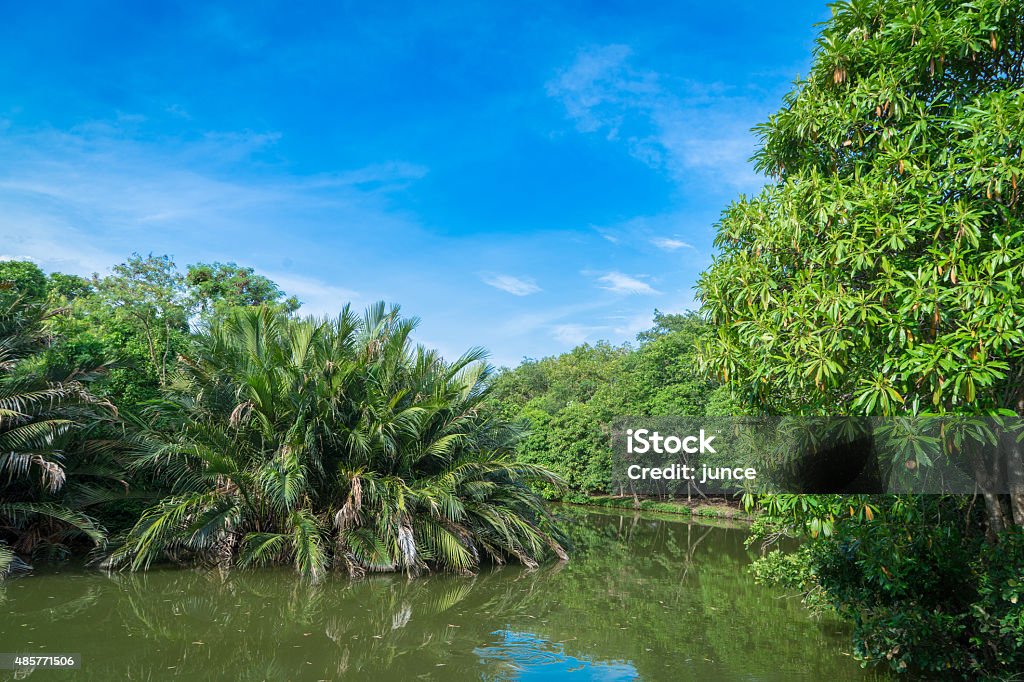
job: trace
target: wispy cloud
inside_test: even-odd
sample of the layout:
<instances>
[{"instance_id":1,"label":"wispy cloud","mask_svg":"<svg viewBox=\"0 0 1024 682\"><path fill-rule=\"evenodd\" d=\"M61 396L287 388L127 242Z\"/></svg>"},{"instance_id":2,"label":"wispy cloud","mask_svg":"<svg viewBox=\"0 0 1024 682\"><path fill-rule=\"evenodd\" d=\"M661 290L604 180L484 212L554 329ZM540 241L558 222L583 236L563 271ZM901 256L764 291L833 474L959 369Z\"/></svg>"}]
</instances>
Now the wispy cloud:
<instances>
[{"instance_id":1,"label":"wispy cloud","mask_svg":"<svg viewBox=\"0 0 1024 682\"><path fill-rule=\"evenodd\" d=\"M672 251L684 248L695 248L690 244L681 240L673 238L658 237L651 239L651 243L660 249Z\"/></svg>"},{"instance_id":2,"label":"wispy cloud","mask_svg":"<svg viewBox=\"0 0 1024 682\"><path fill-rule=\"evenodd\" d=\"M222 223L246 210L297 207L289 201L313 202L315 206L354 204L363 185L385 186L422 177L425 171L420 167L402 163L380 164L344 173L306 176L231 174L229 180L217 167L227 159L243 159L277 139L276 134L207 134L199 142L156 146L132 139L105 125L93 125L71 133L42 131L9 137L0 144L3 154L18 152L24 156L17 173L0 173L0 192L5 200L30 199L38 206L60 204L81 214L103 208L115 222L157 222L188 219Z\"/></svg>"},{"instance_id":3,"label":"wispy cloud","mask_svg":"<svg viewBox=\"0 0 1024 682\"><path fill-rule=\"evenodd\" d=\"M609 229L597 226L592 226L592 229L599 234L602 239L612 244L618 245L621 240L619 236L615 234Z\"/></svg>"},{"instance_id":4,"label":"wispy cloud","mask_svg":"<svg viewBox=\"0 0 1024 682\"><path fill-rule=\"evenodd\" d=\"M651 328L653 324L653 317L652 312L646 310L641 312L616 316L609 318L611 333L620 338L632 339L636 337L638 333Z\"/></svg>"},{"instance_id":5,"label":"wispy cloud","mask_svg":"<svg viewBox=\"0 0 1024 682\"><path fill-rule=\"evenodd\" d=\"M606 138L624 143L631 155L653 168L663 169L681 183L700 173L734 188L754 189L764 181L753 172L748 160L755 148L755 139L749 131L752 102L742 94L720 83L704 83L675 79L670 75L638 67L636 56L628 45L614 44L587 48L578 52L573 62L547 83L547 94L563 104L567 116L580 132L604 134Z\"/></svg>"},{"instance_id":6,"label":"wispy cloud","mask_svg":"<svg viewBox=\"0 0 1024 682\"><path fill-rule=\"evenodd\" d=\"M557 341L566 346L577 346L584 343L591 338L594 333L603 330L603 327L594 327L578 324L562 324L552 327L552 337Z\"/></svg>"},{"instance_id":7,"label":"wispy cloud","mask_svg":"<svg viewBox=\"0 0 1024 682\"><path fill-rule=\"evenodd\" d=\"M614 293L625 294L636 294L651 295L660 293L645 282L637 278L618 272L610 272L598 278L598 281L604 284L603 288Z\"/></svg>"},{"instance_id":8,"label":"wispy cloud","mask_svg":"<svg viewBox=\"0 0 1024 682\"><path fill-rule=\"evenodd\" d=\"M708 243L714 236L713 222L716 212L702 213L686 208L669 210L661 213L641 214L620 221L592 227L596 232L605 238L612 237L619 246L626 247L648 259L653 256L657 258L672 258L663 262L677 267L681 260L696 267L704 267L709 253ZM626 270L636 266L624 262L613 269ZM657 269L659 264L649 261L651 268Z\"/></svg>"},{"instance_id":9,"label":"wispy cloud","mask_svg":"<svg viewBox=\"0 0 1024 682\"><path fill-rule=\"evenodd\" d=\"M626 45L613 44L580 51L572 65L547 84L547 93L562 102L569 117L574 120L578 129L583 132L605 131L609 139L616 139L631 102L647 102L659 95L660 89L656 73L640 73L628 64L633 51Z\"/></svg>"},{"instance_id":10,"label":"wispy cloud","mask_svg":"<svg viewBox=\"0 0 1024 682\"><path fill-rule=\"evenodd\" d=\"M0 241L17 250L14 260L32 260L45 269L83 275L90 275L95 272L103 272L129 255L132 249L119 252L110 250L72 226L59 216L41 214L21 206L5 203L0 195Z\"/></svg>"},{"instance_id":11,"label":"wispy cloud","mask_svg":"<svg viewBox=\"0 0 1024 682\"><path fill-rule=\"evenodd\" d=\"M496 274L482 276L482 281L488 285L516 296L525 296L537 293L543 290L532 279L503 274Z\"/></svg>"},{"instance_id":12,"label":"wispy cloud","mask_svg":"<svg viewBox=\"0 0 1024 682\"><path fill-rule=\"evenodd\" d=\"M208 133L191 140L151 140L120 119L82 124L68 131L45 129L9 132L0 141L0 158L19 158L19 164L0 169L0 240L12 252L34 258L48 268L74 272L102 271L134 250L164 250L170 253L203 252L208 259L222 254L236 258L241 243L245 252L278 261L284 245L297 246L289 233L304 234L291 226L316 224L357 225L377 235L404 227L406 234L418 227L388 207L389 194L424 176L426 168L402 162L383 162L362 168L322 174L296 175L251 163L253 155L278 143L277 133Z\"/></svg>"},{"instance_id":13,"label":"wispy cloud","mask_svg":"<svg viewBox=\"0 0 1024 682\"><path fill-rule=\"evenodd\" d=\"M651 328L653 324L653 316L649 309L641 312L608 316L602 320L603 324L568 323L555 325L551 327L552 338L567 346L576 346L591 340L614 338L629 341L633 340L640 332Z\"/></svg>"},{"instance_id":14,"label":"wispy cloud","mask_svg":"<svg viewBox=\"0 0 1024 682\"><path fill-rule=\"evenodd\" d=\"M351 304L357 313L369 302L362 294L353 290L329 284L315 278L283 273L269 273L266 275L288 294L296 296L301 304L299 312L305 315L326 316L336 316L346 304Z\"/></svg>"}]
</instances>

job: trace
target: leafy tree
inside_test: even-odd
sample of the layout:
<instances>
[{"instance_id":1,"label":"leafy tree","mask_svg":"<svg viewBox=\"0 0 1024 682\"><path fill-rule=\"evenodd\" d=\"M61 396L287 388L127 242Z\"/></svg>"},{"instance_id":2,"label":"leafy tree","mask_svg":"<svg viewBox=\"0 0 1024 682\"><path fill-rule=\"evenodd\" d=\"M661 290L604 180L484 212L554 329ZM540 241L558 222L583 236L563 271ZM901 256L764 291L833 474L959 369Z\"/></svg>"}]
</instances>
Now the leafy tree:
<instances>
[{"instance_id":1,"label":"leafy tree","mask_svg":"<svg viewBox=\"0 0 1024 682\"><path fill-rule=\"evenodd\" d=\"M80 373L77 378L53 377L53 369L40 364L46 341L44 324L49 313L38 303L16 300L0 305L0 578L15 564L15 555L64 554L75 539L83 538L97 545L105 541L105 531L84 509L90 501L89 474L75 475L74 461L70 470L66 455L74 435L101 419L109 408L89 393Z\"/></svg>"},{"instance_id":2,"label":"leafy tree","mask_svg":"<svg viewBox=\"0 0 1024 682\"><path fill-rule=\"evenodd\" d=\"M0 260L0 296L8 300L15 298L22 298L32 301L40 301L45 298L47 291L46 274L34 263L29 261L7 260Z\"/></svg>"},{"instance_id":3,"label":"leafy tree","mask_svg":"<svg viewBox=\"0 0 1024 682\"><path fill-rule=\"evenodd\" d=\"M90 302L100 318L109 317L116 331L138 336L144 344L145 356L160 385L166 382L170 363L174 357L176 345L181 343L188 331L188 321L191 311L184 289L182 275L176 270L174 262L167 256L142 256L135 254L124 263L114 266L111 275L92 278L97 297Z\"/></svg>"},{"instance_id":4,"label":"leafy tree","mask_svg":"<svg viewBox=\"0 0 1024 682\"><path fill-rule=\"evenodd\" d=\"M655 310L654 327L638 334L639 347L584 344L563 355L524 362L514 369L502 372L495 380L492 402L506 418L522 420L531 432L517 447L517 457L522 461L549 467L566 480L571 500L610 492L612 461L609 432L614 418L625 416L705 415L713 395L718 415L735 412L728 394L717 390L717 382L709 381L698 369L697 345L708 334L708 326L695 313L665 314ZM544 486L541 490L548 498L562 495L564 491Z\"/></svg>"},{"instance_id":5,"label":"leafy tree","mask_svg":"<svg viewBox=\"0 0 1024 682\"><path fill-rule=\"evenodd\" d=\"M1024 177L1021 132L1024 128L1024 6L1003 1L898 3L876 0L838 3L819 40L812 71L760 130L763 145L755 157L757 168L777 178L757 196L736 201L723 215L715 242L721 253L699 282L699 292L718 336L707 346L707 364L752 403L771 413L886 415L923 412L1024 410L1024 202L1017 185ZM1011 522L1024 525L1024 472L1018 472ZM998 531L1007 523L995 505L990 519Z\"/></svg>"},{"instance_id":6,"label":"leafy tree","mask_svg":"<svg viewBox=\"0 0 1024 682\"><path fill-rule=\"evenodd\" d=\"M49 296L68 301L72 301L90 295L93 291L93 287L89 280L75 275L54 272L49 274L47 278L47 292Z\"/></svg>"},{"instance_id":7,"label":"leafy tree","mask_svg":"<svg viewBox=\"0 0 1024 682\"><path fill-rule=\"evenodd\" d=\"M526 484L535 481L558 485L558 479L541 467L510 461L516 431L485 407L489 371L477 349L449 364L434 352L410 345L409 336L417 323L378 303L360 319L346 308L335 320L294 320L265 308L240 308L200 333L165 390L166 399L142 426L148 446L138 455L137 467L164 471L172 493L144 514L112 559L138 569L165 555L227 566L288 562L302 574L316 579L333 565L353 572L436 569L469 572L488 559L499 562L514 559L533 567L548 552L564 556L541 501Z\"/></svg>"},{"instance_id":8,"label":"leafy tree","mask_svg":"<svg viewBox=\"0 0 1024 682\"><path fill-rule=\"evenodd\" d=\"M811 73L786 97L783 108L759 128L762 143L754 162L774 180L756 196L738 200L723 213L716 241L720 253L699 281L699 294L717 334L702 349L706 366L731 387L749 409L770 414L1024 414L1024 225L1019 184L1024 176L1024 4L1002 0L897 2L892 0L839 1L818 39ZM827 600L855 622L855 651L865 661L886 663L899 672L912 669L996 678L1021 669L1019 642L1024 628L1014 583L1005 581L1006 567L1020 561L1019 527L1024 523L1024 464L1019 453L1010 461L1013 496L985 495L986 525L993 543L985 547L982 521L971 498L874 498L779 496L762 499L769 515L785 529L817 536L804 555Z\"/></svg>"},{"instance_id":9,"label":"leafy tree","mask_svg":"<svg viewBox=\"0 0 1024 682\"><path fill-rule=\"evenodd\" d=\"M637 333L637 339L641 344L675 332L683 332L701 327L702 319L698 313L692 311L683 313L664 313L656 308L653 313L653 326L649 329Z\"/></svg>"},{"instance_id":10,"label":"leafy tree","mask_svg":"<svg viewBox=\"0 0 1024 682\"><path fill-rule=\"evenodd\" d=\"M608 410L615 413L609 417L628 415L650 416L704 415L708 396L716 388L716 383L707 379L698 369L697 349L700 342L708 333L709 327L696 313L668 315L655 311L654 327L637 335L642 345L625 359L614 381L601 389L603 393L617 396Z\"/></svg>"},{"instance_id":11,"label":"leafy tree","mask_svg":"<svg viewBox=\"0 0 1024 682\"><path fill-rule=\"evenodd\" d=\"M256 273L252 268L239 266L234 263L214 263L210 264L201 263L188 266L185 278L185 282L195 298L201 311L205 313L236 307L267 305L289 313L296 311L300 303L294 296L286 298L284 293L269 279Z\"/></svg>"},{"instance_id":12,"label":"leafy tree","mask_svg":"<svg viewBox=\"0 0 1024 682\"><path fill-rule=\"evenodd\" d=\"M0 261L0 292L5 290L10 294L16 293L20 296L32 301L40 301L51 296L58 299L71 300L90 293L91 287L89 281L76 275L69 275L55 272L48 275L34 263L27 261Z\"/></svg>"},{"instance_id":13,"label":"leafy tree","mask_svg":"<svg viewBox=\"0 0 1024 682\"><path fill-rule=\"evenodd\" d=\"M114 267L110 274L87 281L77 276L51 273L48 284L50 296L71 306L73 316L59 318L56 323L62 343L51 351L65 362L110 364L110 371L98 388L127 407L155 398L188 340L191 323L225 314L236 306L268 305L284 312L293 312L299 304L294 297L289 298L271 281L248 268L222 263L190 265L183 275L168 256L134 256Z\"/></svg>"}]
</instances>

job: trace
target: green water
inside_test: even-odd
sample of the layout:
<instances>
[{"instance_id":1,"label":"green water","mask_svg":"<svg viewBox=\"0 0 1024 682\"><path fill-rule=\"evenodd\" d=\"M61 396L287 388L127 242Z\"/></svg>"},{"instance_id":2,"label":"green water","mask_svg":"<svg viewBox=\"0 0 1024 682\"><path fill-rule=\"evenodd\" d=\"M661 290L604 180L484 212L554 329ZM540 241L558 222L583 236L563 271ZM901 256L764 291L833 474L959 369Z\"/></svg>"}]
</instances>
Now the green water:
<instances>
[{"instance_id":1,"label":"green water","mask_svg":"<svg viewBox=\"0 0 1024 682\"><path fill-rule=\"evenodd\" d=\"M26 679L148 680L379 680L693 680L859 680L867 677L844 651L849 637L839 624L811 620L797 600L753 584L745 569L752 556L742 547L746 530L644 514L591 512L561 507L575 545L571 563L531 571L510 567L488 570L473 578L437 575L410 580L395 575L352 581L338 576L315 587L298 581L286 570L239 572L223 577L216 573L177 569L155 570L143 575L108 575L82 570L45 571L0 585L0 652L81 654L80 671L36 670ZM0 672L0 679L14 679L14 672Z\"/></svg>"}]
</instances>

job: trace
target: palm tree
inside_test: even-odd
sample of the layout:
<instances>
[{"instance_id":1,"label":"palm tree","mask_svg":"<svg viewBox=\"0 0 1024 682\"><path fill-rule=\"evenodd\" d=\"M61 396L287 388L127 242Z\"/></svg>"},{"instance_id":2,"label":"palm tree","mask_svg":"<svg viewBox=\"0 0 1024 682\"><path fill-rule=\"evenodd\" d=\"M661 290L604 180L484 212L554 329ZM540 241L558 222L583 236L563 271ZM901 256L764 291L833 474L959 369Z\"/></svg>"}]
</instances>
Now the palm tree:
<instances>
[{"instance_id":1,"label":"palm tree","mask_svg":"<svg viewBox=\"0 0 1024 682\"><path fill-rule=\"evenodd\" d=\"M549 553L565 558L559 536L530 482L561 483L550 471L513 461L510 450L519 433L484 407L491 371L478 348L451 362L409 340L418 321L400 317L398 308L378 303L359 318L347 306L336 319L292 319L263 308L240 309L201 332L170 383L164 401L137 422L148 446L140 451L134 466L157 471L173 484L173 493L143 515L111 560L138 570L160 557L225 566L290 562L302 574L316 579L333 566L350 572L443 570L469 573L483 562L516 560L533 567Z\"/></svg>"},{"instance_id":2,"label":"palm tree","mask_svg":"<svg viewBox=\"0 0 1024 682\"><path fill-rule=\"evenodd\" d=\"M66 554L70 541L83 537L99 546L105 539L104 529L81 509L89 491L76 479L70 485L64 452L71 438L98 419L100 413L108 407L89 393L84 382L87 376L54 378L54 367L47 367L40 359L45 346L44 323L54 313L38 303L27 302L20 298L7 296L0 299L0 579L12 570L28 567L17 555L31 556L43 552Z\"/></svg>"}]
</instances>

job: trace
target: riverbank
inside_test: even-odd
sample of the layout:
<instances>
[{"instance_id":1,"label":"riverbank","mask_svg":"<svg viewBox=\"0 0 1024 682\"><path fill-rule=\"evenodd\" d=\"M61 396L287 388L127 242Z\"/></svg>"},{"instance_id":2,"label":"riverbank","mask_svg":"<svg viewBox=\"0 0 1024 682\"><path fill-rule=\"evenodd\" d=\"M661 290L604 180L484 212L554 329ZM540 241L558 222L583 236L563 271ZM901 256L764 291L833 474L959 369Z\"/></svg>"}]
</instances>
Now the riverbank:
<instances>
[{"instance_id":1,"label":"riverbank","mask_svg":"<svg viewBox=\"0 0 1024 682\"><path fill-rule=\"evenodd\" d=\"M631 496L616 496L607 495L599 496L582 497L561 501L576 506L651 511L688 516L745 520L753 520L754 516L743 510L738 501L714 498L692 502L677 500L661 500L638 498Z\"/></svg>"}]
</instances>

